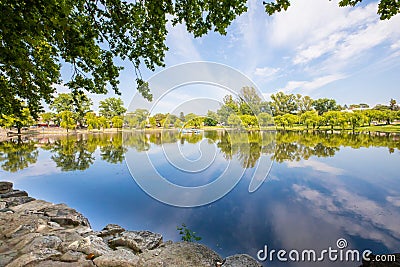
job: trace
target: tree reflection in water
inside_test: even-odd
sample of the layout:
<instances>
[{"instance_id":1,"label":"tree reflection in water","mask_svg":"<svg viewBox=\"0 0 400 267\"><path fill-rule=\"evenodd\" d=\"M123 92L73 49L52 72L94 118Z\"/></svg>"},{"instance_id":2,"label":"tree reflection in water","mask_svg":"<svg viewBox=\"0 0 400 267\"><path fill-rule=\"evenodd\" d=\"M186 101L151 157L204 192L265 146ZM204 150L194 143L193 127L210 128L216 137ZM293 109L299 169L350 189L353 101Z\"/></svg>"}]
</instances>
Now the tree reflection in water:
<instances>
[{"instance_id":1,"label":"tree reflection in water","mask_svg":"<svg viewBox=\"0 0 400 267\"><path fill-rule=\"evenodd\" d=\"M328 133L268 132L206 131L200 134L181 134L176 131L156 131L152 132L134 132L114 134L84 134L35 138L28 140L12 140L0 142L0 163L3 170L11 172L15 172L36 163L39 154L38 147L52 153L51 158L62 171L86 170L95 162L95 151L99 149L101 160L114 164L123 162L124 155L130 147L138 152L148 151L153 146L159 146L170 143L195 144L205 139L210 144L215 143L226 159L238 158L243 168L253 168L256 164L261 155L269 155L274 161L278 162L306 160L313 156L320 157L332 157L343 147L350 147L355 149L373 147L388 147L388 153L393 153L396 149L400 150L400 135L390 134L366 134Z\"/></svg>"}]
</instances>

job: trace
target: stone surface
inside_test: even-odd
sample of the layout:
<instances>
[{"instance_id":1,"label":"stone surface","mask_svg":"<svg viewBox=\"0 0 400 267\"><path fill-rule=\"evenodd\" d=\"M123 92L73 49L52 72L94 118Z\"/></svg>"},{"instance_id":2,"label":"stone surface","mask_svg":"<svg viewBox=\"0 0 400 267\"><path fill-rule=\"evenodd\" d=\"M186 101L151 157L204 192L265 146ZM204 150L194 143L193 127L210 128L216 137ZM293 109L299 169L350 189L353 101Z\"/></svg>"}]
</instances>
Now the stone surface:
<instances>
[{"instance_id":1,"label":"stone surface","mask_svg":"<svg viewBox=\"0 0 400 267\"><path fill-rule=\"evenodd\" d=\"M27 197L28 195L28 193L24 191L16 190L12 190L12 191L5 193L0 193L0 198L3 199L11 197Z\"/></svg>"},{"instance_id":2,"label":"stone surface","mask_svg":"<svg viewBox=\"0 0 400 267\"><path fill-rule=\"evenodd\" d=\"M31 197L27 196L24 196L20 197L12 197L1 199L6 203L6 207L12 207L26 203L32 201L36 200L35 199Z\"/></svg>"},{"instance_id":3,"label":"stone surface","mask_svg":"<svg viewBox=\"0 0 400 267\"><path fill-rule=\"evenodd\" d=\"M93 260L96 266L101 267L124 267L137 266L139 261L139 257L137 256L132 252L126 249L117 249L119 250L111 251L101 256L96 258Z\"/></svg>"},{"instance_id":4,"label":"stone surface","mask_svg":"<svg viewBox=\"0 0 400 267\"><path fill-rule=\"evenodd\" d=\"M84 226L90 226L89 221L83 215L79 213L75 210L66 206L65 204L57 204L40 209L39 212L43 212L44 215L50 217L52 222L53 221L57 223L62 226L68 225L73 226L83 225Z\"/></svg>"},{"instance_id":5,"label":"stone surface","mask_svg":"<svg viewBox=\"0 0 400 267\"><path fill-rule=\"evenodd\" d=\"M112 236L121 233L125 231L125 229L118 225L114 224L109 224L101 230L98 234L98 236L103 237L108 236Z\"/></svg>"},{"instance_id":6,"label":"stone surface","mask_svg":"<svg viewBox=\"0 0 400 267\"><path fill-rule=\"evenodd\" d=\"M129 248L137 252L142 252L146 250L154 249L162 243L162 235L148 231L124 231L117 237L108 241L111 247L124 246Z\"/></svg>"},{"instance_id":7,"label":"stone surface","mask_svg":"<svg viewBox=\"0 0 400 267\"><path fill-rule=\"evenodd\" d=\"M13 183L4 181L5 182L0 182L0 194L8 193L8 192L12 191L13 185Z\"/></svg>"},{"instance_id":8,"label":"stone surface","mask_svg":"<svg viewBox=\"0 0 400 267\"><path fill-rule=\"evenodd\" d=\"M1 201L0 202L0 210L2 210L6 208L7 206L7 204L6 206L7 202Z\"/></svg>"},{"instance_id":9,"label":"stone surface","mask_svg":"<svg viewBox=\"0 0 400 267\"><path fill-rule=\"evenodd\" d=\"M85 254L81 253L81 252L69 250L60 257L60 260L64 262L76 262L80 260L85 260Z\"/></svg>"},{"instance_id":10,"label":"stone surface","mask_svg":"<svg viewBox=\"0 0 400 267\"><path fill-rule=\"evenodd\" d=\"M222 258L215 252L209 248L203 245L195 243L183 242L176 243L171 243L160 249L155 255L153 251L147 251L138 255L141 259L141 265L146 267L165 266L190 266L195 267L199 266L204 267L215 267L217 261L222 261Z\"/></svg>"},{"instance_id":11,"label":"stone surface","mask_svg":"<svg viewBox=\"0 0 400 267\"><path fill-rule=\"evenodd\" d=\"M223 263L222 267L240 267L244 266L249 267L262 267L262 265L255 260L255 259L250 256L246 254L235 254L237 255L230 256L226 258L224 264Z\"/></svg>"},{"instance_id":12,"label":"stone surface","mask_svg":"<svg viewBox=\"0 0 400 267\"><path fill-rule=\"evenodd\" d=\"M97 257L107 253L111 251L111 247L110 249L107 244L103 241L103 239L97 236L91 235L84 238L83 238L79 241L74 241L78 243L72 243L69 247L69 249L74 250L85 253L87 255L92 253Z\"/></svg>"}]
</instances>

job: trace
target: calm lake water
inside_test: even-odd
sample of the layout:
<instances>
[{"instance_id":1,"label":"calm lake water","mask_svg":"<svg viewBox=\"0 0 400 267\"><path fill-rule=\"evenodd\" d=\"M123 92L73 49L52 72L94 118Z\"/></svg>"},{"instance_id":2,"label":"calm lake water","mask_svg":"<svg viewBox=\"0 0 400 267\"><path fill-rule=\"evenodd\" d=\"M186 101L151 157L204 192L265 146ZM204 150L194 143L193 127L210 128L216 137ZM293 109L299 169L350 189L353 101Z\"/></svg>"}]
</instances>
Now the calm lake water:
<instances>
[{"instance_id":1,"label":"calm lake water","mask_svg":"<svg viewBox=\"0 0 400 267\"><path fill-rule=\"evenodd\" d=\"M109 223L116 223L128 229L145 229L164 234L164 239L178 241L180 237L176 228L183 223L203 239L199 242L212 248L223 256L239 253L246 253L254 257L266 245L271 249L297 250L312 249L319 251L330 248L336 249L336 241L340 238L346 239L348 245L346 249L371 250L374 254L400 252L400 137L395 135L283 133L241 133L208 131L195 135L180 135L176 132L135 133L123 134L106 134L78 135L48 137L40 135L31 140L1 142L0 147L0 179L14 182L16 188L26 190L33 197L57 203L66 203L88 217L94 229L99 230ZM244 172L243 178L226 196L210 204L194 208L179 208L164 204L147 195L132 178L124 159L125 152L134 155L147 152L158 172L171 182L184 186L197 186L209 183L219 176L229 161ZM178 164L190 164L202 155L201 149L212 148L215 152L215 159L212 165L198 176L178 170L165 159L164 152L170 146L177 146L186 159ZM262 154L274 160L269 176L255 192L249 194L248 187L256 165ZM358 266L360 263L326 262L322 266ZM270 266L282 266L276 259L264 264ZM312 264L296 262L284 266L309 266Z\"/></svg>"}]
</instances>

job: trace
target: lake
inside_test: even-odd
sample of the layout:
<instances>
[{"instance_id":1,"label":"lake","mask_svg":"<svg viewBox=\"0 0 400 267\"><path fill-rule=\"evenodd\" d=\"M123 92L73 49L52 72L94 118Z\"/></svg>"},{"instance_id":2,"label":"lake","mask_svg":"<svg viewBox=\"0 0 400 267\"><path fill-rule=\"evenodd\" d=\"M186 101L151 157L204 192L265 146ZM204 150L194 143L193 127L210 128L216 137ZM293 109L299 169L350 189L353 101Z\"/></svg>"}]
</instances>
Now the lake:
<instances>
[{"instance_id":1,"label":"lake","mask_svg":"<svg viewBox=\"0 0 400 267\"><path fill-rule=\"evenodd\" d=\"M199 134L180 134L174 131L113 134L81 134L65 136L37 136L31 139L0 142L0 180L12 181L15 188L25 190L33 197L56 203L66 203L86 216L94 229L99 230L109 223L115 223L131 230L149 230L163 234L165 240L181 240L176 228L183 223L203 239L199 242L210 247L223 256L239 253L246 253L256 258L257 252L267 245L269 249L299 250L312 249L319 251L331 247L337 249L337 239L346 239L347 249L370 250L375 254L400 252L400 136L392 134L359 134L276 132L243 132L203 131ZM148 157L157 173L171 183L188 187L202 186L214 182L224 171L228 165L235 169L232 173L240 172L242 176L234 188L220 199L202 206L188 208L172 206L158 201L144 192L129 172L141 169L141 175L146 176L146 166L138 159ZM267 177L254 192L249 193L249 185L261 156L274 161ZM358 266L358 263L326 262L323 266ZM212 160L201 169L199 158L212 154ZM265 261L266 266L279 266L283 265L275 258L273 262ZM284 266L309 266L312 264L296 262ZM193 164L200 164L194 173L190 169ZM129 168L124 160L126 154L129 161ZM194 196L186 195L188 202Z\"/></svg>"}]
</instances>

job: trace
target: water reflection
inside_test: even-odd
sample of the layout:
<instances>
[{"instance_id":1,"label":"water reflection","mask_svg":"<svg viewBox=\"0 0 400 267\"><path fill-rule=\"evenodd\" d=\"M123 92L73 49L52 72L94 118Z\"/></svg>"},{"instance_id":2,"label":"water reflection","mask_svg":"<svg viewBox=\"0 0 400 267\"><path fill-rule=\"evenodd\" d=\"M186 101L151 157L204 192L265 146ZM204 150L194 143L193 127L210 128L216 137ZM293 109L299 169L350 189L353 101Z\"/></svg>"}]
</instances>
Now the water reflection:
<instances>
[{"instance_id":1,"label":"water reflection","mask_svg":"<svg viewBox=\"0 0 400 267\"><path fill-rule=\"evenodd\" d=\"M400 183L398 173L400 144L398 135L366 135L282 132L275 133L207 131L199 135L181 135L172 131L160 132L84 135L40 137L30 140L0 142L0 175L16 183L15 187L27 190L32 196L53 202L66 203L80 211L89 218L93 227L98 230L108 223L117 223L128 229L145 229L162 233L166 239L179 240L175 227L184 223L201 236L202 242L224 256L240 253L247 253L255 257L258 250L266 244L272 249L324 249L335 244L337 238L345 238L349 244L349 248L361 250L370 249L377 253L398 252L400 244ZM192 149L201 139L203 144L215 144L221 160L234 159L239 168L245 168L244 177L232 191L223 198L209 205L188 209L175 208L156 201L143 192L134 182L122 158L128 150L137 153L149 152L150 156L158 158L163 151L161 145L181 144L183 148ZM256 192L250 194L247 189L256 163L261 156L272 157L276 162L269 177ZM346 266L343 262L320 264L316 266ZM159 171L163 174L171 176L172 170L165 166ZM315 266L308 263L298 263L289 266ZM265 266L281 266L277 261ZM201 178L207 178L205 171ZM356 262L349 266L359 266Z\"/></svg>"},{"instance_id":2,"label":"water reflection","mask_svg":"<svg viewBox=\"0 0 400 267\"><path fill-rule=\"evenodd\" d=\"M206 138L209 143L215 143L225 158L230 160L236 155L243 168L254 168L261 155L269 155L274 161L279 162L307 160L312 156L323 157L332 157L343 147L359 148L380 147L386 147L391 154L400 149L400 136L392 134L348 134L277 132L249 132L205 131L204 134L182 135L175 131L165 131L163 132L133 132L121 134L104 134L88 135L82 134L76 135L45 137L38 137L25 140L12 140L0 142L0 158L1 168L6 171L13 172L23 169L36 162L38 154L37 146L52 153L51 158L62 171L87 170L95 161L94 153L99 147L101 159L110 163L121 163L128 148L132 148L139 152L148 151L153 146L178 142L182 145L186 143L195 144Z\"/></svg>"}]
</instances>

